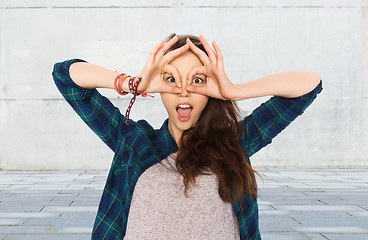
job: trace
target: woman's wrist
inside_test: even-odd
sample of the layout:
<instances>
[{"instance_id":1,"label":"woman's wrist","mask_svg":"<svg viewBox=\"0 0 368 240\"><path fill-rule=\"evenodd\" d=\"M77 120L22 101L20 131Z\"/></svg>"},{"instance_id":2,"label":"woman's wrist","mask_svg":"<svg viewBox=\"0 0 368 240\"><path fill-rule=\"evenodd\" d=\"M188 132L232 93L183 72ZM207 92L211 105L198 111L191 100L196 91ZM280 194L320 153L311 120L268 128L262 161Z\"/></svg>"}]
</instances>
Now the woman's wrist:
<instances>
[{"instance_id":1,"label":"woman's wrist","mask_svg":"<svg viewBox=\"0 0 368 240\"><path fill-rule=\"evenodd\" d=\"M128 75L121 83L120 89L125 92L130 92L129 87L129 81L132 77Z\"/></svg>"},{"instance_id":2,"label":"woman's wrist","mask_svg":"<svg viewBox=\"0 0 368 240\"><path fill-rule=\"evenodd\" d=\"M223 97L229 100L238 100L239 95L238 91L239 86L236 84L234 84L229 81L227 86L227 90Z\"/></svg>"},{"instance_id":3,"label":"woman's wrist","mask_svg":"<svg viewBox=\"0 0 368 240\"><path fill-rule=\"evenodd\" d=\"M231 97L230 99L234 101L244 100L250 98L251 98L249 94L250 90L248 85L245 83L242 83L238 84L233 84L233 87L231 91Z\"/></svg>"}]
</instances>

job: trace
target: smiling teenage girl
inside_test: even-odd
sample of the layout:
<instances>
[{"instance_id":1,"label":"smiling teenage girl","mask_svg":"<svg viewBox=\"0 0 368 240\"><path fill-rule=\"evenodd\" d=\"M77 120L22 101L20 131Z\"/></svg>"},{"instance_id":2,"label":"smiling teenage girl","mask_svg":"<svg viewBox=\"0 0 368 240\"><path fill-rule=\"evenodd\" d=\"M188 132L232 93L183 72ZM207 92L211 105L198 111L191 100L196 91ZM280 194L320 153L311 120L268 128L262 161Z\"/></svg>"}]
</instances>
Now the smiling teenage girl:
<instances>
[{"instance_id":1,"label":"smiling teenage girl","mask_svg":"<svg viewBox=\"0 0 368 240\"><path fill-rule=\"evenodd\" d=\"M137 121L127 120L109 100L98 92L96 88L114 88L114 81L119 73L91 64L79 59L73 59L55 64L53 73L54 81L66 100L86 123L110 148L115 154L102 196L92 233L92 239L261 239L258 224L257 189L254 173L249 161L249 157L271 142L273 138L287 126L310 105L322 89L322 82L317 72L296 71L277 73L237 85L231 83L224 71L223 60L219 47L213 42L214 51L202 36L198 38L190 35L178 36L171 34L166 42L160 41L150 52L145 66L137 78L126 77L118 88L126 92L130 91L128 83L134 84L139 79L138 91L144 93L159 93L169 116L159 129L154 129L144 120ZM237 108L233 100L240 100L269 95L274 95L242 120L238 119Z\"/></svg>"}]
</instances>

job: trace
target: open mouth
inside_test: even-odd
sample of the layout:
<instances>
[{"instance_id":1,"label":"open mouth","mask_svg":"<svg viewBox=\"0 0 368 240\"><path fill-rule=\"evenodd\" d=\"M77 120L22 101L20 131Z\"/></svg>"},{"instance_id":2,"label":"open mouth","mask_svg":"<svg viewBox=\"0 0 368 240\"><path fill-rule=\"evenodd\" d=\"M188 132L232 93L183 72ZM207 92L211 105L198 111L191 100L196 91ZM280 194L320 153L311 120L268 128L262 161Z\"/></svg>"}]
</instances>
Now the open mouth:
<instances>
[{"instance_id":1,"label":"open mouth","mask_svg":"<svg viewBox=\"0 0 368 240\"><path fill-rule=\"evenodd\" d=\"M177 114L180 121L188 121L190 119L193 107L190 105L186 103L182 103L184 104L178 104L176 108Z\"/></svg>"}]
</instances>

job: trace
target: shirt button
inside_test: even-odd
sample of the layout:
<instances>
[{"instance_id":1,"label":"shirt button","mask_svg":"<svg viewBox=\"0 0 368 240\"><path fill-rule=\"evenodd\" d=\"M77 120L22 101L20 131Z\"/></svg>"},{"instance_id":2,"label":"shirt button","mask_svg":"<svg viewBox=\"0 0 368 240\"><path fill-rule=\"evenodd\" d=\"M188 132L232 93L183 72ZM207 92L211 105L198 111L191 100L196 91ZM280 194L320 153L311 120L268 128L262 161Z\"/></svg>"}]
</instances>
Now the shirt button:
<instances>
[{"instance_id":1,"label":"shirt button","mask_svg":"<svg viewBox=\"0 0 368 240\"><path fill-rule=\"evenodd\" d=\"M82 89L83 94L82 101L86 101L87 97L86 98L87 92L87 90L86 89Z\"/></svg>"}]
</instances>

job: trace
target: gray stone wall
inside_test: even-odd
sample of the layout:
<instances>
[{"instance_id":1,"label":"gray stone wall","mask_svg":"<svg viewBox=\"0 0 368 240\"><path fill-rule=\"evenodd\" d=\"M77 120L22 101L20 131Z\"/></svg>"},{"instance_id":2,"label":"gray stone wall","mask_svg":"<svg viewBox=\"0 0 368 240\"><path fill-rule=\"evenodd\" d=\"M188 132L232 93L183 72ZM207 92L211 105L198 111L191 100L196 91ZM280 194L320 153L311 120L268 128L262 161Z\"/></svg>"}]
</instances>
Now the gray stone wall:
<instances>
[{"instance_id":1,"label":"gray stone wall","mask_svg":"<svg viewBox=\"0 0 368 240\"><path fill-rule=\"evenodd\" d=\"M196 35L203 34L208 41L216 40L224 56L225 69L232 82L237 83L253 80L272 73L296 70L316 71L321 75L324 90L306 112L275 138L271 144L252 157L253 166L355 167L368 165L368 0L344 0L263 1L217 0L150 1L146 0L95 1L14 0L10 1L0 0L0 170L66 170L109 169L114 154L82 121L61 96L53 82L51 74L54 63L68 59L77 58L118 71L138 74L143 67L150 49L159 41L172 32L180 34L189 33ZM131 118L135 120L145 118L157 129L167 116L158 94L155 99L138 99L132 110ZM130 97L117 99L117 94L112 90L98 89L125 113ZM238 102L243 114L247 114L270 97L262 97Z\"/></svg>"}]
</instances>

